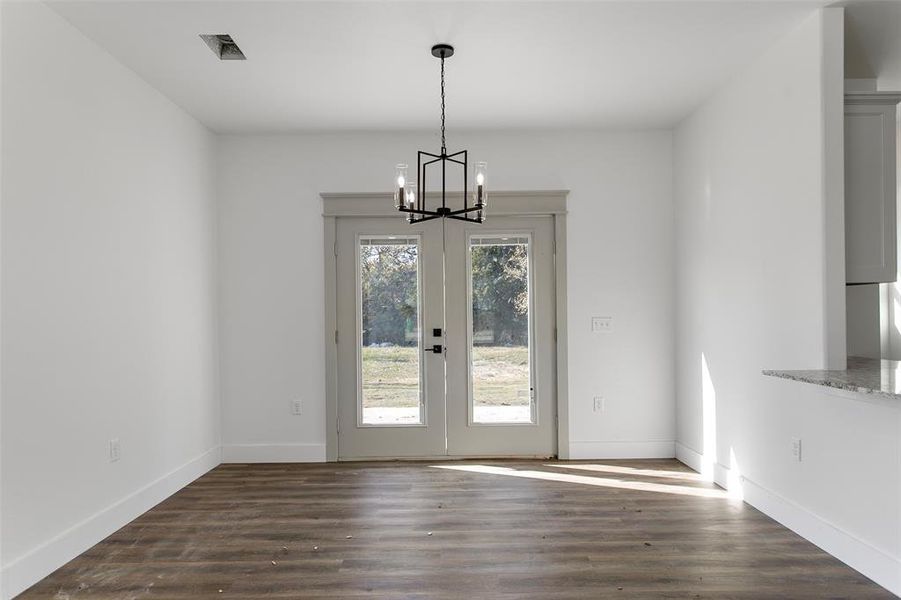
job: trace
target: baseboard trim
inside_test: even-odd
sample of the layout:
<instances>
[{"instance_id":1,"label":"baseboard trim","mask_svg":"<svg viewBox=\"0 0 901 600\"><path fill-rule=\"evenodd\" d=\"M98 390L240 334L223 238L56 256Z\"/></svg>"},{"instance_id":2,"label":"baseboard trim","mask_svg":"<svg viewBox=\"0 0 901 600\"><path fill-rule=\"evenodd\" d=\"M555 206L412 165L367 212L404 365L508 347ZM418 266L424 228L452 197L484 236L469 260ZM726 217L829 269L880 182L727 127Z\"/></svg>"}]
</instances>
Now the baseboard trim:
<instances>
[{"instance_id":1,"label":"baseboard trim","mask_svg":"<svg viewBox=\"0 0 901 600\"><path fill-rule=\"evenodd\" d=\"M828 553L895 594L901 596L901 559L895 558L861 539L842 529L816 514L743 476L742 485L744 500L749 504L819 547Z\"/></svg>"},{"instance_id":2,"label":"baseboard trim","mask_svg":"<svg viewBox=\"0 0 901 600\"><path fill-rule=\"evenodd\" d=\"M584 459L626 459L649 458L673 458L675 454L674 440L665 441L577 441L569 443L569 459L575 460Z\"/></svg>"},{"instance_id":3,"label":"baseboard trim","mask_svg":"<svg viewBox=\"0 0 901 600\"><path fill-rule=\"evenodd\" d=\"M703 459L701 454L686 446L676 441L675 446L675 458L690 468L699 473L703 470Z\"/></svg>"},{"instance_id":4,"label":"baseboard trim","mask_svg":"<svg viewBox=\"0 0 901 600\"><path fill-rule=\"evenodd\" d=\"M222 463L289 463L326 462L326 447L325 443L317 444L308 443L306 444L231 444L222 446Z\"/></svg>"},{"instance_id":5,"label":"baseboard trim","mask_svg":"<svg viewBox=\"0 0 901 600\"><path fill-rule=\"evenodd\" d=\"M207 472L220 464L220 450L217 446L78 523L6 565L2 569L3 590L1 596L5 599L13 598L51 573Z\"/></svg>"},{"instance_id":6,"label":"baseboard trim","mask_svg":"<svg viewBox=\"0 0 901 600\"><path fill-rule=\"evenodd\" d=\"M221 463L300 462L325 462L325 444L242 444L214 448L68 529L2 568L2 599L12 598ZM816 514L745 477L740 477L744 501L895 594L901 596L901 561L834 525ZM699 453L679 443L669 441L621 442L570 442L571 459L641 458L675 458L699 473L704 461ZM729 479L729 468L718 463L714 467L714 477L717 484L725 488Z\"/></svg>"},{"instance_id":7,"label":"baseboard trim","mask_svg":"<svg viewBox=\"0 0 901 600\"><path fill-rule=\"evenodd\" d=\"M813 512L742 475L739 479L741 497L745 502L799 535L896 595L901 596L901 559L894 557L835 525ZM696 471L701 472L703 464L702 455L681 444L676 443L676 459ZM714 482L726 489L730 477L730 468L716 462L714 469Z\"/></svg>"}]
</instances>

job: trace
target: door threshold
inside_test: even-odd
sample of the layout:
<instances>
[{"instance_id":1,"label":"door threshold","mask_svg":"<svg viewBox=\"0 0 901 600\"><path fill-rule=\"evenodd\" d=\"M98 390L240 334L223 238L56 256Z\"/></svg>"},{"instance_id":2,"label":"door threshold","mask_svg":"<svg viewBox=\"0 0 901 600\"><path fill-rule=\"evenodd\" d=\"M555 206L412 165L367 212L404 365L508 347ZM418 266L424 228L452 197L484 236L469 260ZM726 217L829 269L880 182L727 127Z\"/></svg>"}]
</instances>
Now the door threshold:
<instances>
[{"instance_id":1,"label":"door threshold","mask_svg":"<svg viewBox=\"0 0 901 600\"><path fill-rule=\"evenodd\" d=\"M557 460L557 455L466 455L454 456L450 455L428 456L378 457L338 457L337 462L420 462L453 461L492 460Z\"/></svg>"}]
</instances>

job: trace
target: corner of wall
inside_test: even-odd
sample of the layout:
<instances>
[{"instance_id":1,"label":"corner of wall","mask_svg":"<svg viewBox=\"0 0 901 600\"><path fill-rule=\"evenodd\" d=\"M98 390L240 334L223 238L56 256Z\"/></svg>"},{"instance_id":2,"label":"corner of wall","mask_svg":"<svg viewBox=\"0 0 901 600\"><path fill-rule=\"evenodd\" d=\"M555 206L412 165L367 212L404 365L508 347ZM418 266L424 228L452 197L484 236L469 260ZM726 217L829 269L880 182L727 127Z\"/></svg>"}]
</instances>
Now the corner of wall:
<instances>
[{"instance_id":1,"label":"corner of wall","mask_svg":"<svg viewBox=\"0 0 901 600\"><path fill-rule=\"evenodd\" d=\"M172 471L90 516L8 564L2 566L2 577L5 586L1 598L12 598L111 534L220 464L220 448L214 447Z\"/></svg>"},{"instance_id":2,"label":"corner of wall","mask_svg":"<svg viewBox=\"0 0 901 600\"><path fill-rule=\"evenodd\" d=\"M836 482L866 482L872 494L898 494L885 477L867 475L853 451L871 432L853 427L878 422L872 414L864 417L853 407L826 409L828 397L769 383L760 373L761 368L844 368L846 356L844 246L843 117L844 109L843 8L819 8L677 127L674 186L677 196L677 286L677 301L684 304L677 317L677 354L692 354L678 365L676 458L896 594L901 592L901 561L880 548L887 527L898 527L897 514L858 520L860 506L841 496L822 502ZM843 449L817 455L819 465L806 459L801 471L774 449L802 432L806 440L829 440ZM695 362L699 349L711 360L712 382L706 386ZM897 467L897 453L875 459ZM750 219L769 214L749 231L742 231ZM897 440L889 425L881 440ZM856 480L838 473L859 473ZM743 114L744 122L736 124L735 114ZM757 201L756 213L746 208ZM712 410L706 415L707 395Z\"/></svg>"},{"instance_id":3,"label":"corner of wall","mask_svg":"<svg viewBox=\"0 0 901 600\"><path fill-rule=\"evenodd\" d=\"M43 3L0 2L3 30L3 210L7 231L30 233L3 238L3 347L3 416L15 415L19 431L42 430L40 453L5 420L3 490L5 562L0 566L0 598L15 595L220 463L216 358L215 285L213 133ZM53 371L66 383L66 398L36 384L23 368ZM64 326L67 339L39 361L30 360L30 339L57 340ZM127 453L121 464L108 465L104 441L121 434ZM15 278L27 268L58 288L28 287L35 279ZM141 369L117 369L117 357L140 357ZM78 504L51 489L76 489L85 480ZM68 274L79 272L79 294L51 293L60 289L73 290ZM9 493L16 488L53 501L29 504L29 496ZM55 226L66 227L73 237L55 235ZM46 420L46 411L69 415ZM87 140L73 151L70 140ZM103 171L107 178L81 177ZM35 296L48 301L34 309ZM93 388L92 376L105 384ZM177 417L179 427L166 428Z\"/></svg>"},{"instance_id":4,"label":"corner of wall","mask_svg":"<svg viewBox=\"0 0 901 600\"><path fill-rule=\"evenodd\" d=\"M731 497L738 498L866 576L895 594L901 596L901 560L889 555L857 536L837 526L825 518L717 462L710 477L716 485L728 491ZM676 444L676 458L681 462L698 473L704 473L704 461L701 454L680 444Z\"/></svg>"},{"instance_id":5,"label":"corner of wall","mask_svg":"<svg viewBox=\"0 0 901 600\"><path fill-rule=\"evenodd\" d=\"M827 7L821 9L822 49L821 76L822 80L823 160L824 276L824 369L845 369L847 354L846 327L844 193L844 7Z\"/></svg>"}]
</instances>

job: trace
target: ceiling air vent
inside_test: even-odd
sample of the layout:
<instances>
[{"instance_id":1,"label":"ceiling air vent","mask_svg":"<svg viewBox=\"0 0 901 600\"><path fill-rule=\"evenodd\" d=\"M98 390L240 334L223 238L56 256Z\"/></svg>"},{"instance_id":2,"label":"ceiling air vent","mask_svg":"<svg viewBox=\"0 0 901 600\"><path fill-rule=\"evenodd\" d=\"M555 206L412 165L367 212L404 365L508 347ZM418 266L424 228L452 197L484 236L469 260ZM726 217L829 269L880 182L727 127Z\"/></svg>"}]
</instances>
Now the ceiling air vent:
<instances>
[{"instance_id":1,"label":"ceiling air vent","mask_svg":"<svg viewBox=\"0 0 901 600\"><path fill-rule=\"evenodd\" d=\"M245 55L229 34L201 34L200 37L220 60L246 60Z\"/></svg>"}]
</instances>

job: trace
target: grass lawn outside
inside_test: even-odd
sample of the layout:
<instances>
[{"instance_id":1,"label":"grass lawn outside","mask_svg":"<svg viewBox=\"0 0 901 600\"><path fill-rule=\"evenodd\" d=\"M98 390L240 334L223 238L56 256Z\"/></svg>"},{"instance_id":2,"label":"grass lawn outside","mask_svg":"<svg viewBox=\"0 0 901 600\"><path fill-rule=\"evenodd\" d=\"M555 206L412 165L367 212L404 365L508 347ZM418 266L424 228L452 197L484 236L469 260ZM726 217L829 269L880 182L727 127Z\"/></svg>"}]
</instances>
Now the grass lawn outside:
<instances>
[{"instance_id":1,"label":"grass lawn outside","mask_svg":"<svg viewBox=\"0 0 901 600\"><path fill-rule=\"evenodd\" d=\"M366 347L362 349L363 393L363 407L416 407L419 403L419 353L417 347ZM530 406L529 352L526 346L476 346L473 351L474 402L476 406Z\"/></svg>"}]
</instances>

